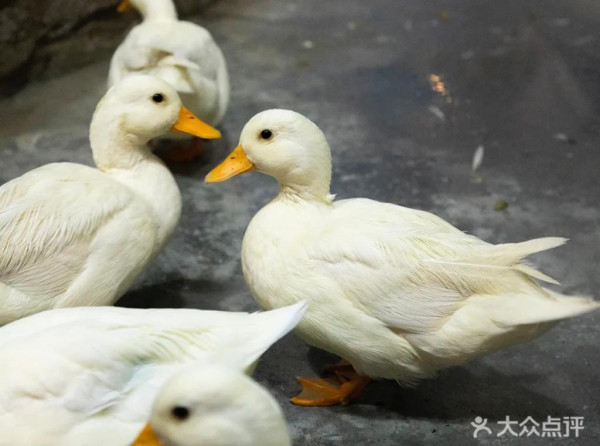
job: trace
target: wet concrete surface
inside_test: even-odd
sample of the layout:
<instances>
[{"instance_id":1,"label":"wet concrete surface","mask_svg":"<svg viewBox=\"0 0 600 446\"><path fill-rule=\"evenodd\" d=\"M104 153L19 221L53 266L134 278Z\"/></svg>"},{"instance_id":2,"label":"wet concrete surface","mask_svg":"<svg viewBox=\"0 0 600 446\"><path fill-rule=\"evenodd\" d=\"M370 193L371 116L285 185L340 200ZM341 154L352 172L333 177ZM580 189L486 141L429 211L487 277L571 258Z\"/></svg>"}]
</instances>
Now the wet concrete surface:
<instances>
[{"instance_id":1,"label":"wet concrete surface","mask_svg":"<svg viewBox=\"0 0 600 446\"><path fill-rule=\"evenodd\" d=\"M223 0L196 20L212 32L228 58L233 96L223 127L225 138L208 144L200 162L173 167L185 201L180 227L164 252L119 304L144 307L188 307L227 310L253 310L257 308L242 279L239 257L241 239L250 217L276 193L275 181L255 173L217 185L203 185L203 176L235 146L242 126L255 112L274 107L290 108L309 116L325 131L333 151L334 169L332 191L342 198L362 196L435 212L460 228L491 242L519 241L542 236L565 236L571 240L567 246L534 257L541 270L561 281L566 293L598 296L600 252L600 180L600 6L595 0L549 1L491 0L400 2L395 0L343 1ZM411 390L390 382L373 383L356 402L346 407L299 408L287 402L297 391L295 375L315 376L334 357L309 348L291 334L265 355L255 377L275 394L285 410L296 445L401 445L474 443L472 422L478 415L487 420L494 433L480 432L477 442L484 444L598 444L600 440L599 313L564 322L534 342L512 348L447 371ZM99 60L96 64L60 78L30 86L0 103L0 180L5 181L44 163L66 160L91 163L87 134L90 116L105 87L108 60ZM497 437L507 416L522 423L529 415L540 424L549 417L584 416L584 427L578 438L548 439L534 434L523 440L508 434ZM486 151L477 182L471 176L472 155L481 144ZM493 209L501 199L509 206L500 212Z\"/></svg>"}]
</instances>

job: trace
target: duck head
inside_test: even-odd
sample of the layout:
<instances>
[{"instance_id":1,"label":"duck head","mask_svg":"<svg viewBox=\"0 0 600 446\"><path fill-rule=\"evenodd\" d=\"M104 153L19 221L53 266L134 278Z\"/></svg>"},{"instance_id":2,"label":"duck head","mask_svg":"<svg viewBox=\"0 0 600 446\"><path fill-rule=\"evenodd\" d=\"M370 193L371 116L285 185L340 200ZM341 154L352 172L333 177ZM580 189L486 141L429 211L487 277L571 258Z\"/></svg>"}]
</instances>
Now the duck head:
<instances>
[{"instance_id":1,"label":"duck head","mask_svg":"<svg viewBox=\"0 0 600 446\"><path fill-rule=\"evenodd\" d=\"M154 77L145 75L135 75L127 77L110 89L99 103L93 116L90 131L90 139L97 167L116 159L115 152L124 152L144 148L148 141L174 130L207 139L221 138L220 132L197 118L183 106L176 91L165 82Z\"/></svg>"},{"instance_id":2,"label":"duck head","mask_svg":"<svg viewBox=\"0 0 600 446\"><path fill-rule=\"evenodd\" d=\"M166 382L158 394L153 407L150 421L134 442L132 446L187 446L230 445L289 444L288 432L281 409L270 394L241 372L224 366L216 365L200 365L193 369L187 369L176 374Z\"/></svg>"},{"instance_id":3,"label":"duck head","mask_svg":"<svg viewBox=\"0 0 600 446\"><path fill-rule=\"evenodd\" d=\"M177 13L172 0L121 0L117 8L117 12L124 12L134 8L140 12L144 20L149 20L165 18L172 19L177 19Z\"/></svg>"},{"instance_id":4,"label":"duck head","mask_svg":"<svg viewBox=\"0 0 600 446\"><path fill-rule=\"evenodd\" d=\"M306 197L315 197L319 199L328 199L331 176L331 152L323 132L311 121L299 113L287 110L273 109L256 114L243 128L237 148L219 165L206 176L205 181L209 183L224 181L237 175L254 170L272 176L278 181L283 192L289 192Z\"/></svg>"}]
</instances>

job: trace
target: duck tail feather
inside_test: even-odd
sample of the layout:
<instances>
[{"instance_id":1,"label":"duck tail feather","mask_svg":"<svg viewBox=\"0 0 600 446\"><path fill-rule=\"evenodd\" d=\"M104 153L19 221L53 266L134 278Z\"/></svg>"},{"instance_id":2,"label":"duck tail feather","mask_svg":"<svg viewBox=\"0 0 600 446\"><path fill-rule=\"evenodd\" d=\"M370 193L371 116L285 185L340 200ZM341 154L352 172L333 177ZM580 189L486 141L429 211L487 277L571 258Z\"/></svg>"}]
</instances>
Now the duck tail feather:
<instances>
[{"instance_id":1,"label":"duck tail feather","mask_svg":"<svg viewBox=\"0 0 600 446\"><path fill-rule=\"evenodd\" d=\"M502 305L496 305L492 312L491 317L498 325L511 326L542 323L561 320L582 315L600 308L600 302L594 300L588 297L576 296L565 296L550 290L544 289L549 297L538 297L518 295L502 296Z\"/></svg>"}]
</instances>

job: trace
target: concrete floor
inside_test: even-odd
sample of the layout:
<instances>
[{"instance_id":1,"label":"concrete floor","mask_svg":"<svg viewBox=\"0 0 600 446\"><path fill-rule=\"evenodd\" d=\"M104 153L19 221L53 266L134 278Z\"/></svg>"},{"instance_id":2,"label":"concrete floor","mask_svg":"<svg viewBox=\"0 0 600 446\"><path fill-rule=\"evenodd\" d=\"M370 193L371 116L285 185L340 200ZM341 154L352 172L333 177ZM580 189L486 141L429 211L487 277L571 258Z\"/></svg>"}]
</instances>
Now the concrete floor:
<instances>
[{"instance_id":1,"label":"concrete floor","mask_svg":"<svg viewBox=\"0 0 600 446\"><path fill-rule=\"evenodd\" d=\"M182 222L171 244L120 303L127 306L188 307L233 310L257 309L242 279L239 257L241 238L251 216L276 193L276 183L265 176L247 175L220 185L203 185L203 176L235 146L242 125L256 112L273 107L291 108L309 116L324 130L332 146L334 161L333 191L341 198L363 196L435 212L460 228L492 242L518 241L554 234L571 238L568 246L537 256L534 261L549 275L562 281L565 292L599 296L600 224L598 169L600 165L600 8L595 0L552 1L548 0L374 1L270 0L223 0L196 21L206 26L220 43L229 63L233 93L222 140L211 144L203 161L174 168L184 199ZM299 408L287 402L297 391L295 375L316 375L332 356L309 348L294 336L289 336L264 356L255 376L276 395L286 412L296 445L373 445L468 444L473 443L471 422L477 415L487 419L495 434L479 434L481 444L515 444L518 440L507 435L497 438L499 419L523 420L529 415L541 423L550 417L585 416L579 438L562 439L561 444L600 445L600 353L600 312L563 323L538 340L447 371L413 389L403 389L391 381L372 384L358 401L347 407ZM93 109L103 90L109 61L100 59L95 65L51 81L30 86L0 104L0 181L5 181L44 163L64 160L91 163L86 132ZM471 159L478 145L486 147L480 182L470 182ZM520 444L546 444L550 440L533 435ZM499 199L509 203L505 211L493 210Z\"/></svg>"}]
</instances>

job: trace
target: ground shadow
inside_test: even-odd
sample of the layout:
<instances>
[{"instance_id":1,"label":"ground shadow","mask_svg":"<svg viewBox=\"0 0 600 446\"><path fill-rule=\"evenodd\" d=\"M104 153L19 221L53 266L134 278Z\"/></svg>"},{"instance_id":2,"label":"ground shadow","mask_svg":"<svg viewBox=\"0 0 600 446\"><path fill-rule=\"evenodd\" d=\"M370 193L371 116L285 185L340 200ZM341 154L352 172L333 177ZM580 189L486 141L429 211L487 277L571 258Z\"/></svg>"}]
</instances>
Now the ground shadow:
<instances>
[{"instance_id":1,"label":"ground shadow","mask_svg":"<svg viewBox=\"0 0 600 446\"><path fill-rule=\"evenodd\" d=\"M524 419L528 416L538 419L545 419L548 414L562 414L570 412L569 408L531 389L528 385L544 378L536 374L518 375L506 375L499 373L491 367L479 363L474 366L476 373L465 367L455 367L442 371L436 378L423 381L414 388L405 388L393 381L386 380L374 382L367 387L361 397L352 404L340 410L349 413L359 413L363 416L374 417L393 411L407 417L441 420L452 420L469 419L479 416L496 420L504 419L508 414L513 418ZM310 349L308 359L315 374L319 374L327 364L336 362L338 358L328 353L315 349ZM377 406L381 411L364 411L363 406Z\"/></svg>"},{"instance_id":2,"label":"ground shadow","mask_svg":"<svg viewBox=\"0 0 600 446\"><path fill-rule=\"evenodd\" d=\"M185 307L185 302L179 291L184 281L180 280L173 280L139 288L128 292L116 303L116 306L131 308L181 308Z\"/></svg>"},{"instance_id":3,"label":"ground shadow","mask_svg":"<svg viewBox=\"0 0 600 446\"><path fill-rule=\"evenodd\" d=\"M118 302L116 306L134 308L191 308L207 310L232 311L255 311L257 307L253 300L246 296L245 289L234 280L225 282L205 279L192 280L184 278L178 275L172 275L162 282L140 287L127 292Z\"/></svg>"}]
</instances>

